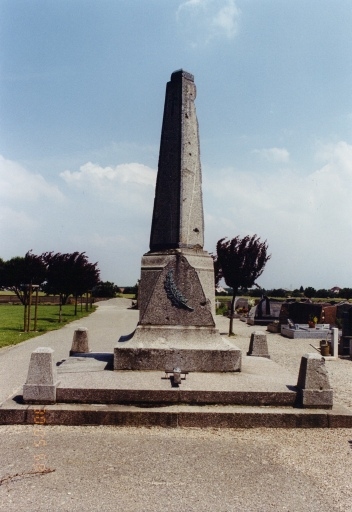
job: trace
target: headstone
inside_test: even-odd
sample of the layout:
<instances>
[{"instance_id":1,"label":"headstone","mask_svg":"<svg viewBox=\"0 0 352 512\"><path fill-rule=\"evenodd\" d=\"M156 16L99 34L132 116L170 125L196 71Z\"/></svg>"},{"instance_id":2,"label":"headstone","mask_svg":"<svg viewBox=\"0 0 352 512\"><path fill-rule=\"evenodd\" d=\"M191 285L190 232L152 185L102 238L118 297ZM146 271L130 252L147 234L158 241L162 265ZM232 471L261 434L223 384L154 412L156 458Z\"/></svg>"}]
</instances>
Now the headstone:
<instances>
[{"instance_id":1,"label":"headstone","mask_svg":"<svg viewBox=\"0 0 352 512\"><path fill-rule=\"evenodd\" d=\"M235 345L224 341L215 326L215 295L213 259L204 249L204 228L198 124L195 106L196 88L193 75L182 70L173 73L167 85L160 148L159 161L150 239L150 251L142 257L141 274L138 297L139 307L139 323L131 339L114 348L114 369L163 370L168 367L178 367L183 371L239 371L241 364L241 352Z\"/></svg>"},{"instance_id":2,"label":"headstone","mask_svg":"<svg viewBox=\"0 0 352 512\"><path fill-rule=\"evenodd\" d=\"M31 355L27 379L23 389L23 398L25 402L30 403L42 404L55 403L56 401L56 388L59 382L57 381L56 368L54 365L53 356L53 349L45 347L38 347Z\"/></svg>"},{"instance_id":3,"label":"headstone","mask_svg":"<svg viewBox=\"0 0 352 512\"><path fill-rule=\"evenodd\" d=\"M332 327L332 355L333 357L338 358L338 343L339 339L338 328L334 327L333 329Z\"/></svg>"},{"instance_id":4,"label":"headstone","mask_svg":"<svg viewBox=\"0 0 352 512\"><path fill-rule=\"evenodd\" d=\"M270 359L270 356L268 350L267 337L265 333L261 331L254 331L251 335L249 349L247 353L248 356L252 356L263 357Z\"/></svg>"},{"instance_id":5,"label":"headstone","mask_svg":"<svg viewBox=\"0 0 352 512\"><path fill-rule=\"evenodd\" d=\"M70 352L70 356L75 354L84 353L88 353L89 351L88 333L88 329L84 327L78 327L74 332L71 349Z\"/></svg>"},{"instance_id":6,"label":"headstone","mask_svg":"<svg viewBox=\"0 0 352 512\"><path fill-rule=\"evenodd\" d=\"M301 362L298 379L297 386L301 403L304 408L322 408L331 409L333 404L333 391L330 385L324 358L317 354L313 353L308 353L301 357Z\"/></svg>"}]
</instances>

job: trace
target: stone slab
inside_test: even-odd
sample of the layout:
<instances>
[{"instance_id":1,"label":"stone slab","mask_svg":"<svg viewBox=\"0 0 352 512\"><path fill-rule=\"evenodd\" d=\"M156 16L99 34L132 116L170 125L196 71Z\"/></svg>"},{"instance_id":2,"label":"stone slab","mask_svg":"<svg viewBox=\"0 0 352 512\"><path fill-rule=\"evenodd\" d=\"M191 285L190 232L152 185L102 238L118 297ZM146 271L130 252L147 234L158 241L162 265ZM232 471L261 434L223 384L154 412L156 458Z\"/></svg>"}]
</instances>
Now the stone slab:
<instances>
[{"instance_id":1,"label":"stone slab","mask_svg":"<svg viewBox=\"0 0 352 512\"><path fill-rule=\"evenodd\" d=\"M301 396L302 404L304 408L321 408L331 409L333 404L333 389L321 390L314 390L304 389L300 391Z\"/></svg>"},{"instance_id":2,"label":"stone slab","mask_svg":"<svg viewBox=\"0 0 352 512\"><path fill-rule=\"evenodd\" d=\"M59 366L60 383L57 389L57 402L97 403L142 403L154 404L158 403L229 404L293 406L296 400L295 377L275 363L267 359L244 357L243 371L239 373L213 373L192 372L183 376L180 387L175 387L171 376L162 371L109 371L92 368L91 356L86 359L82 358L69 358ZM77 372L71 369L78 365Z\"/></svg>"},{"instance_id":3,"label":"stone slab","mask_svg":"<svg viewBox=\"0 0 352 512\"><path fill-rule=\"evenodd\" d=\"M221 337L217 329L206 327L182 326L137 326L132 338L125 342L123 337L114 350L114 370L158 370L162 371L168 368L180 367L182 371L199 372L237 372L241 370L242 353L240 349L231 341Z\"/></svg>"},{"instance_id":4,"label":"stone slab","mask_svg":"<svg viewBox=\"0 0 352 512\"><path fill-rule=\"evenodd\" d=\"M0 407L0 425L21 424L35 424L35 410L42 408L45 412L45 425L104 425L127 426L154 426L170 428L184 428L188 427L207 428L347 428L352 428L352 412L341 406L334 406L331 411L284 408L232 406L205 406L177 405L147 408L123 405L69 404L59 404L44 406L34 406L19 404L14 399L10 399Z\"/></svg>"},{"instance_id":5,"label":"stone slab","mask_svg":"<svg viewBox=\"0 0 352 512\"><path fill-rule=\"evenodd\" d=\"M316 328L312 328L306 327L298 329L293 329L286 325L281 325L281 335L288 338L293 339L326 339L327 336L331 338L331 330L327 329Z\"/></svg>"}]
</instances>

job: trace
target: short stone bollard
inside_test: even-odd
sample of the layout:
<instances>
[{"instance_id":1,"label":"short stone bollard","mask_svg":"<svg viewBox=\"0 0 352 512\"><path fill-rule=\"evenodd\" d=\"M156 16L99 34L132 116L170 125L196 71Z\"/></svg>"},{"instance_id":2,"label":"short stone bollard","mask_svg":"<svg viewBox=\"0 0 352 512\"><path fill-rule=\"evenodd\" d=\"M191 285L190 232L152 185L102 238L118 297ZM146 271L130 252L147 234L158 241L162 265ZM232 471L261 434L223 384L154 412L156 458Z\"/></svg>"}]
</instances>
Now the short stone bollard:
<instances>
[{"instance_id":1,"label":"short stone bollard","mask_svg":"<svg viewBox=\"0 0 352 512\"><path fill-rule=\"evenodd\" d=\"M74 332L72 344L70 352L70 356L73 355L81 353L88 353L90 350L89 351L88 333L88 329L84 327L78 327Z\"/></svg>"},{"instance_id":2,"label":"short stone bollard","mask_svg":"<svg viewBox=\"0 0 352 512\"><path fill-rule=\"evenodd\" d=\"M25 384L23 387L23 400L28 403L43 404L56 403L56 389L58 384L56 370L53 359L53 349L45 347L38 347L31 355L27 379Z\"/></svg>"},{"instance_id":3,"label":"short stone bollard","mask_svg":"<svg viewBox=\"0 0 352 512\"><path fill-rule=\"evenodd\" d=\"M251 335L249 349L247 353L248 356L252 356L270 358L269 352L268 351L267 338L265 333L261 331L254 331Z\"/></svg>"},{"instance_id":4,"label":"short stone bollard","mask_svg":"<svg viewBox=\"0 0 352 512\"><path fill-rule=\"evenodd\" d=\"M324 358L318 354L312 353L308 353L302 356L301 361L297 385L300 404L305 408L318 408L331 409L333 405L333 391L330 385Z\"/></svg>"}]
</instances>

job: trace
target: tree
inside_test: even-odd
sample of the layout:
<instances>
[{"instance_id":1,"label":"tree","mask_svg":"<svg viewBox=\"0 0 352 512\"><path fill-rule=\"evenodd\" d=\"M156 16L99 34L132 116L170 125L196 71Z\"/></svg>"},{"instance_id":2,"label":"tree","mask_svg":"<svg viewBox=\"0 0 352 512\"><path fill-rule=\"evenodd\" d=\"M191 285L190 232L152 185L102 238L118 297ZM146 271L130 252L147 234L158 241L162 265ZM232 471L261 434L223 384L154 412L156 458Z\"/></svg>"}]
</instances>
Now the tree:
<instances>
[{"instance_id":1,"label":"tree","mask_svg":"<svg viewBox=\"0 0 352 512\"><path fill-rule=\"evenodd\" d=\"M116 297L117 293L119 293L119 289L117 285L116 285L112 282L107 281L105 282L100 281L97 285L92 288L92 296L94 297L107 298L112 298Z\"/></svg>"},{"instance_id":2,"label":"tree","mask_svg":"<svg viewBox=\"0 0 352 512\"><path fill-rule=\"evenodd\" d=\"M223 278L222 271L221 267L219 263L218 256L211 253L211 257L213 258L214 272L215 287L217 287L221 279Z\"/></svg>"},{"instance_id":3,"label":"tree","mask_svg":"<svg viewBox=\"0 0 352 512\"><path fill-rule=\"evenodd\" d=\"M329 298L331 294L330 290L324 289L318 289L315 294L316 297L321 298Z\"/></svg>"},{"instance_id":4,"label":"tree","mask_svg":"<svg viewBox=\"0 0 352 512\"><path fill-rule=\"evenodd\" d=\"M262 273L267 262L272 256L267 254L268 246L266 242L261 242L257 235L249 236L242 238L238 236L230 240L223 238L219 240L216 247L218 264L221 269L222 275L227 285L233 288L233 296L231 304L229 335L234 335L233 329L234 301L239 289L242 288L250 288L255 285L258 278Z\"/></svg>"},{"instance_id":5,"label":"tree","mask_svg":"<svg viewBox=\"0 0 352 512\"><path fill-rule=\"evenodd\" d=\"M65 254L49 252L42 255L44 261L47 267L47 280L44 287L45 293L58 294L60 298L59 315L59 322L61 319L62 305L66 304L68 297L72 294L75 298L75 314L77 314L77 300L78 296L89 291L98 284L100 271L97 267L97 263L91 264L84 252L65 253Z\"/></svg>"},{"instance_id":6,"label":"tree","mask_svg":"<svg viewBox=\"0 0 352 512\"><path fill-rule=\"evenodd\" d=\"M304 289L304 294L307 298L311 298L316 296L316 290L312 287L308 287Z\"/></svg>"},{"instance_id":7,"label":"tree","mask_svg":"<svg viewBox=\"0 0 352 512\"><path fill-rule=\"evenodd\" d=\"M33 287L33 285L42 285L46 278L46 270L45 265L41 256L34 255L31 251L28 251L24 257L14 257L2 264L1 279L1 286L15 293L16 295L24 306L24 331L30 331L30 309Z\"/></svg>"},{"instance_id":8,"label":"tree","mask_svg":"<svg viewBox=\"0 0 352 512\"><path fill-rule=\"evenodd\" d=\"M339 293L339 297L344 298L348 300L351 298L352 298L352 289L350 288L342 288Z\"/></svg>"}]
</instances>

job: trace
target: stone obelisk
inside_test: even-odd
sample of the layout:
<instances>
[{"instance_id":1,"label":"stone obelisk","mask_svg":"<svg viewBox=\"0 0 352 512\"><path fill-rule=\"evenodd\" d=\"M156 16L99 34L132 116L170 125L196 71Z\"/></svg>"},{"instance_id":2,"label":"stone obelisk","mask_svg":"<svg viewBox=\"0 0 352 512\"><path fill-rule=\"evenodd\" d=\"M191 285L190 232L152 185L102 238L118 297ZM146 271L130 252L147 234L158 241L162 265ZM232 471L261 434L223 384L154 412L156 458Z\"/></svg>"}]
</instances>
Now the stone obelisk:
<instances>
[{"instance_id":1,"label":"stone obelisk","mask_svg":"<svg viewBox=\"0 0 352 512\"><path fill-rule=\"evenodd\" d=\"M150 239L150 251L142 257L141 276L138 298L140 313L138 326L133 334L122 338L115 349L114 369L163 370L177 366L184 371L240 371L241 352L234 344L221 338L214 321L215 307L214 271L212 258L204 249L204 224L198 124L195 106L196 88L193 75L180 69L171 75L171 80L167 83L153 214Z\"/></svg>"}]
</instances>

